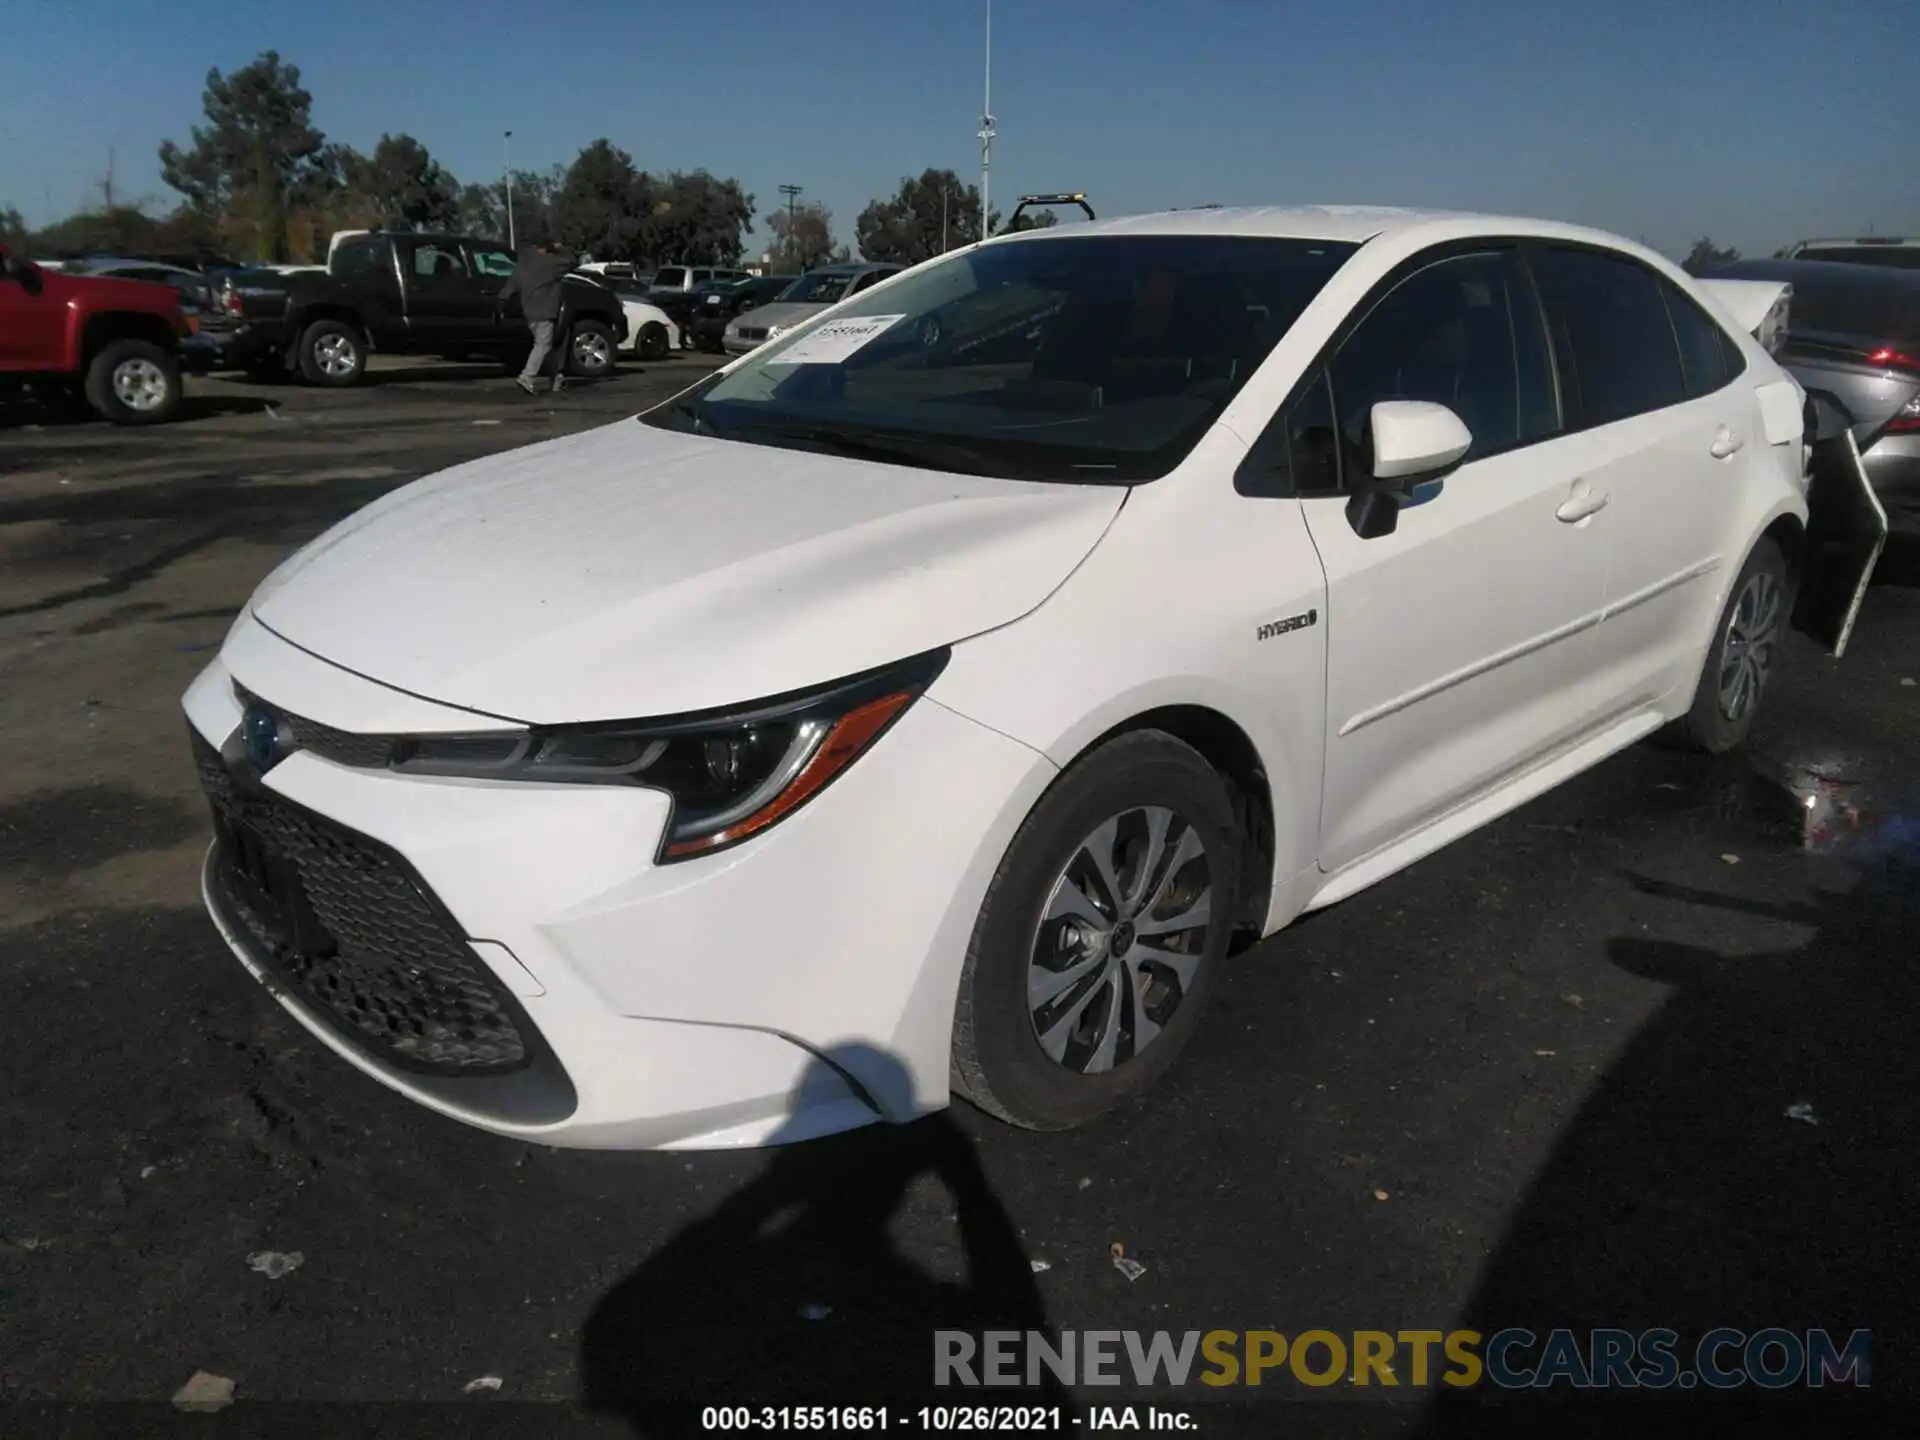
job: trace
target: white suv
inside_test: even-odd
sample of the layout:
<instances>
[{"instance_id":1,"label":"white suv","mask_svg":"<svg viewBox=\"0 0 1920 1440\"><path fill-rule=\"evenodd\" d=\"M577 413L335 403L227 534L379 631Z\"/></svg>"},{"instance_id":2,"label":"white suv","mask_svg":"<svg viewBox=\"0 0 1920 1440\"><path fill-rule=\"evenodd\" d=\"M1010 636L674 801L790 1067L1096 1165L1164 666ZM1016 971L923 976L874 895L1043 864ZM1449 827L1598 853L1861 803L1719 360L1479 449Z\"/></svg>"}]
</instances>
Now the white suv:
<instances>
[{"instance_id":1,"label":"white suv","mask_svg":"<svg viewBox=\"0 0 1920 1440\"><path fill-rule=\"evenodd\" d=\"M1039 1129L1078 1125L1156 1080L1190 1038L1231 949L1356 892L1656 730L1721 751L1753 725L1811 546L1802 393L1747 330L1783 298L1780 286L1714 291L1629 241L1556 224L1379 209L1181 211L997 238L887 278L636 419L469 463L386 496L304 549L266 580L184 701L218 831L204 871L209 909L233 950L307 1028L354 1064L428 1107L491 1131L566 1146L752 1145L926 1113L958 1092L999 1117ZM1803 618L1839 649L1879 538L1864 533ZM1841 453L1831 494L1858 492Z\"/></svg>"}]
</instances>

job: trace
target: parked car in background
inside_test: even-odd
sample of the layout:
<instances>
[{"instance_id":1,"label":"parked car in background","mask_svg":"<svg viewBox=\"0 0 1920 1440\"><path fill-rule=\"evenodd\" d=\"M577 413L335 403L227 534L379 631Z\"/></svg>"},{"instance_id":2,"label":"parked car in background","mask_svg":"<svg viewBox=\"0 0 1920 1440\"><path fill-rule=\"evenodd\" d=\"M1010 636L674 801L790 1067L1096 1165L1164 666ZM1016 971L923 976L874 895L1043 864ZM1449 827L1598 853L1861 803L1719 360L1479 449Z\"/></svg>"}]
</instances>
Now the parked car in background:
<instances>
[{"instance_id":1,"label":"parked car in background","mask_svg":"<svg viewBox=\"0 0 1920 1440\"><path fill-rule=\"evenodd\" d=\"M198 270L151 259L124 257L90 257L69 263L64 273L159 283L174 288L193 332L183 344L183 359L190 370L201 371L230 368L226 349L236 327L233 317L215 300L218 277Z\"/></svg>"},{"instance_id":2,"label":"parked car in background","mask_svg":"<svg viewBox=\"0 0 1920 1440\"><path fill-rule=\"evenodd\" d=\"M47 270L0 245L0 385L23 385L82 397L95 412L120 425L154 424L171 418L182 401L182 347L193 331L171 284Z\"/></svg>"},{"instance_id":3,"label":"parked car in background","mask_svg":"<svg viewBox=\"0 0 1920 1440\"><path fill-rule=\"evenodd\" d=\"M1802 241L1791 247L1784 258L1808 261L1821 261L1920 270L1920 239L1869 236L1850 239L1819 239Z\"/></svg>"},{"instance_id":4,"label":"parked car in background","mask_svg":"<svg viewBox=\"0 0 1920 1440\"><path fill-rule=\"evenodd\" d=\"M728 324L743 313L775 301L794 285L799 277L792 275L770 275L729 283L712 285L692 293L692 304L687 324L691 344L697 348L714 352L722 351L724 333Z\"/></svg>"},{"instance_id":5,"label":"parked car in background","mask_svg":"<svg viewBox=\"0 0 1920 1440\"><path fill-rule=\"evenodd\" d=\"M857 262L824 266L802 275L777 299L733 319L722 333L722 348L729 354L746 354L769 339L779 337L829 307L858 294L907 268L898 264Z\"/></svg>"},{"instance_id":6,"label":"parked car in background","mask_svg":"<svg viewBox=\"0 0 1920 1440\"><path fill-rule=\"evenodd\" d=\"M658 359L684 346L680 324L663 309L652 302L645 287L630 275L624 279L611 270L585 271L588 278L613 292L622 307L628 330L619 347L620 353L647 360Z\"/></svg>"},{"instance_id":7,"label":"parked car in background","mask_svg":"<svg viewBox=\"0 0 1920 1440\"><path fill-rule=\"evenodd\" d=\"M741 1147L920 1117L962 1095L1003 1120L1050 1131L1084 1125L1154 1086L1197 1033L1233 950L1377 883L1659 730L1714 753L1741 745L1771 688L1796 580L1814 564L1802 392L1707 288L1641 245L1560 223L1344 207L1177 212L997 238L902 273L635 418L474 462L392 493L287 559L258 589L183 702L213 824L202 889L223 943L320 1045L439 1115L548 1147ZM1029 321L978 347L956 300L1025 294Z\"/></svg>"},{"instance_id":8,"label":"parked car in background","mask_svg":"<svg viewBox=\"0 0 1920 1440\"><path fill-rule=\"evenodd\" d=\"M654 294L691 291L704 285L718 282L743 280L751 277L745 269L724 267L670 265L659 268L653 276L649 288Z\"/></svg>"},{"instance_id":9,"label":"parked car in background","mask_svg":"<svg viewBox=\"0 0 1920 1440\"><path fill-rule=\"evenodd\" d=\"M517 258L498 242L460 236L406 233L360 233L333 247L326 271L286 276L258 268L227 279L220 298L237 323L227 350L232 360L257 373L285 366L317 385L351 385L362 379L369 354L376 352L515 360L530 346L530 332L515 303L510 314L500 314L499 292L517 267ZM628 331L624 307L611 290L584 276L572 276L565 287L560 329L568 373L593 379L611 372Z\"/></svg>"},{"instance_id":10,"label":"parked car in background","mask_svg":"<svg viewBox=\"0 0 1920 1440\"><path fill-rule=\"evenodd\" d=\"M1742 260L1711 271L1713 277L1784 282L1792 286L1790 318L1780 359L1833 423L1853 431L1867 474L1894 524L1902 530L1920 529L1920 271L1817 260Z\"/></svg>"}]
</instances>

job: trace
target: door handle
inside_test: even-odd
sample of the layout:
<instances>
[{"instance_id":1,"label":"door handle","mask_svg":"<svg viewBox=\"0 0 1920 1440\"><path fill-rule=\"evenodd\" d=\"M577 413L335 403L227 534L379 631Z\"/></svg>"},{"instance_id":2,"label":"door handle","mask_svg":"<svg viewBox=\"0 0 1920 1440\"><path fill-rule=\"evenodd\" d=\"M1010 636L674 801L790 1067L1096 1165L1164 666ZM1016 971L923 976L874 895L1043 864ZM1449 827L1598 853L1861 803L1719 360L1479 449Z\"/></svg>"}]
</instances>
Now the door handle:
<instances>
[{"instance_id":1,"label":"door handle","mask_svg":"<svg viewBox=\"0 0 1920 1440\"><path fill-rule=\"evenodd\" d=\"M1710 448L1710 452L1714 458L1725 459L1730 457L1742 448L1744 442L1723 425L1718 432Z\"/></svg>"},{"instance_id":2,"label":"door handle","mask_svg":"<svg viewBox=\"0 0 1920 1440\"><path fill-rule=\"evenodd\" d=\"M1567 523L1578 523L1601 511L1608 505L1610 497L1604 493L1594 493L1582 481L1575 493L1558 507L1555 513L1558 520Z\"/></svg>"}]
</instances>

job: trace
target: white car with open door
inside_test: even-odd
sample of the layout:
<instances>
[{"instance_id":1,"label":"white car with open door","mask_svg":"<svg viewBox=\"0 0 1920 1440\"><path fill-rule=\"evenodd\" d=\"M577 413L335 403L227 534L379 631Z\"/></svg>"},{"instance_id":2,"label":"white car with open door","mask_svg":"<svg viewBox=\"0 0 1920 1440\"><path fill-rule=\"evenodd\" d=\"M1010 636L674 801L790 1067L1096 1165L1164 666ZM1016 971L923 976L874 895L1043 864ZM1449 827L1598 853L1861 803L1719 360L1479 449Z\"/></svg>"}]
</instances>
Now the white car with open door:
<instances>
[{"instance_id":1,"label":"white car with open door","mask_svg":"<svg viewBox=\"0 0 1920 1440\"><path fill-rule=\"evenodd\" d=\"M996 238L882 281L635 419L468 463L385 496L290 558L262 584L184 703L217 834L203 872L207 905L231 949L305 1027L356 1066L434 1110L501 1134L594 1148L745 1145L918 1116L960 1095L1019 1125L1081 1124L1155 1081L1187 1044L1230 953L1370 884L1657 730L1712 752L1740 744L1763 700L1789 614L1839 650L1880 538L1846 449L1807 445L1801 393L1752 333L1786 293L1714 292L1629 241L1553 223L1390 210L1309 208L1172 212Z\"/></svg>"}]
</instances>

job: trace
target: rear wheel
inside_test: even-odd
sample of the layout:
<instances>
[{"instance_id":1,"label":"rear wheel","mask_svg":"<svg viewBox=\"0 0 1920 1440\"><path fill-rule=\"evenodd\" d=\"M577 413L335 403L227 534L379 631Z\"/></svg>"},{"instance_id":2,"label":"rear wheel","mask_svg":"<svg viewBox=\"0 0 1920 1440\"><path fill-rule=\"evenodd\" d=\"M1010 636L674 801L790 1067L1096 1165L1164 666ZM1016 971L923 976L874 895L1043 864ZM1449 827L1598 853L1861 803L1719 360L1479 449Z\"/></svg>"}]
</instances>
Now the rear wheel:
<instances>
[{"instance_id":1,"label":"rear wheel","mask_svg":"<svg viewBox=\"0 0 1920 1440\"><path fill-rule=\"evenodd\" d=\"M580 320L573 327L568 341L567 371L569 375L591 380L604 378L614 370L616 361L616 344L613 330L603 322L596 320Z\"/></svg>"},{"instance_id":2,"label":"rear wheel","mask_svg":"<svg viewBox=\"0 0 1920 1440\"><path fill-rule=\"evenodd\" d=\"M347 386L357 383L364 373L366 354L365 340L356 328L340 321L324 319L309 324L299 344L300 372L310 383L333 387Z\"/></svg>"},{"instance_id":3,"label":"rear wheel","mask_svg":"<svg viewBox=\"0 0 1920 1440\"><path fill-rule=\"evenodd\" d=\"M1687 748L1718 755L1745 742L1760 708L1792 606L1792 584L1785 560L1774 541L1763 538L1755 547L1732 588L1702 670L1691 711L1670 729L1669 738Z\"/></svg>"},{"instance_id":4,"label":"rear wheel","mask_svg":"<svg viewBox=\"0 0 1920 1440\"><path fill-rule=\"evenodd\" d=\"M183 393L179 359L157 344L140 339L126 339L106 344L90 363L85 382L86 401L98 413L117 425L157 424L173 417L180 405Z\"/></svg>"},{"instance_id":5,"label":"rear wheel","mask_svg":"<svg viewBox=\"0 0 1920 1440\"><path fill-rule=\"evenodd\" d=\"M1171 1065L1196 1027L1227 947L1239 881L1239 836L1227 788L1206 760L1182 742L1155 730L1124 734L1074 765L1047 792L1016 835L991 884L969 947L956 1006L952 1069L954 1086L981 1109L1028 1129L1055 1130L1083 1125L1144 1090Z\"/></svg>"},{"instance_id":6,"label":"rear wheel","mask_svg":"<svg viewBox=\"0 0 1920 1440\"><path fill-rule=\"evenodd\" d=\"M659 322L647 322L641 329L636 340L635 349L640 358L646 360L656 360L666 356L669 346L667 331Z\"/></svg>"}]
</instances>

